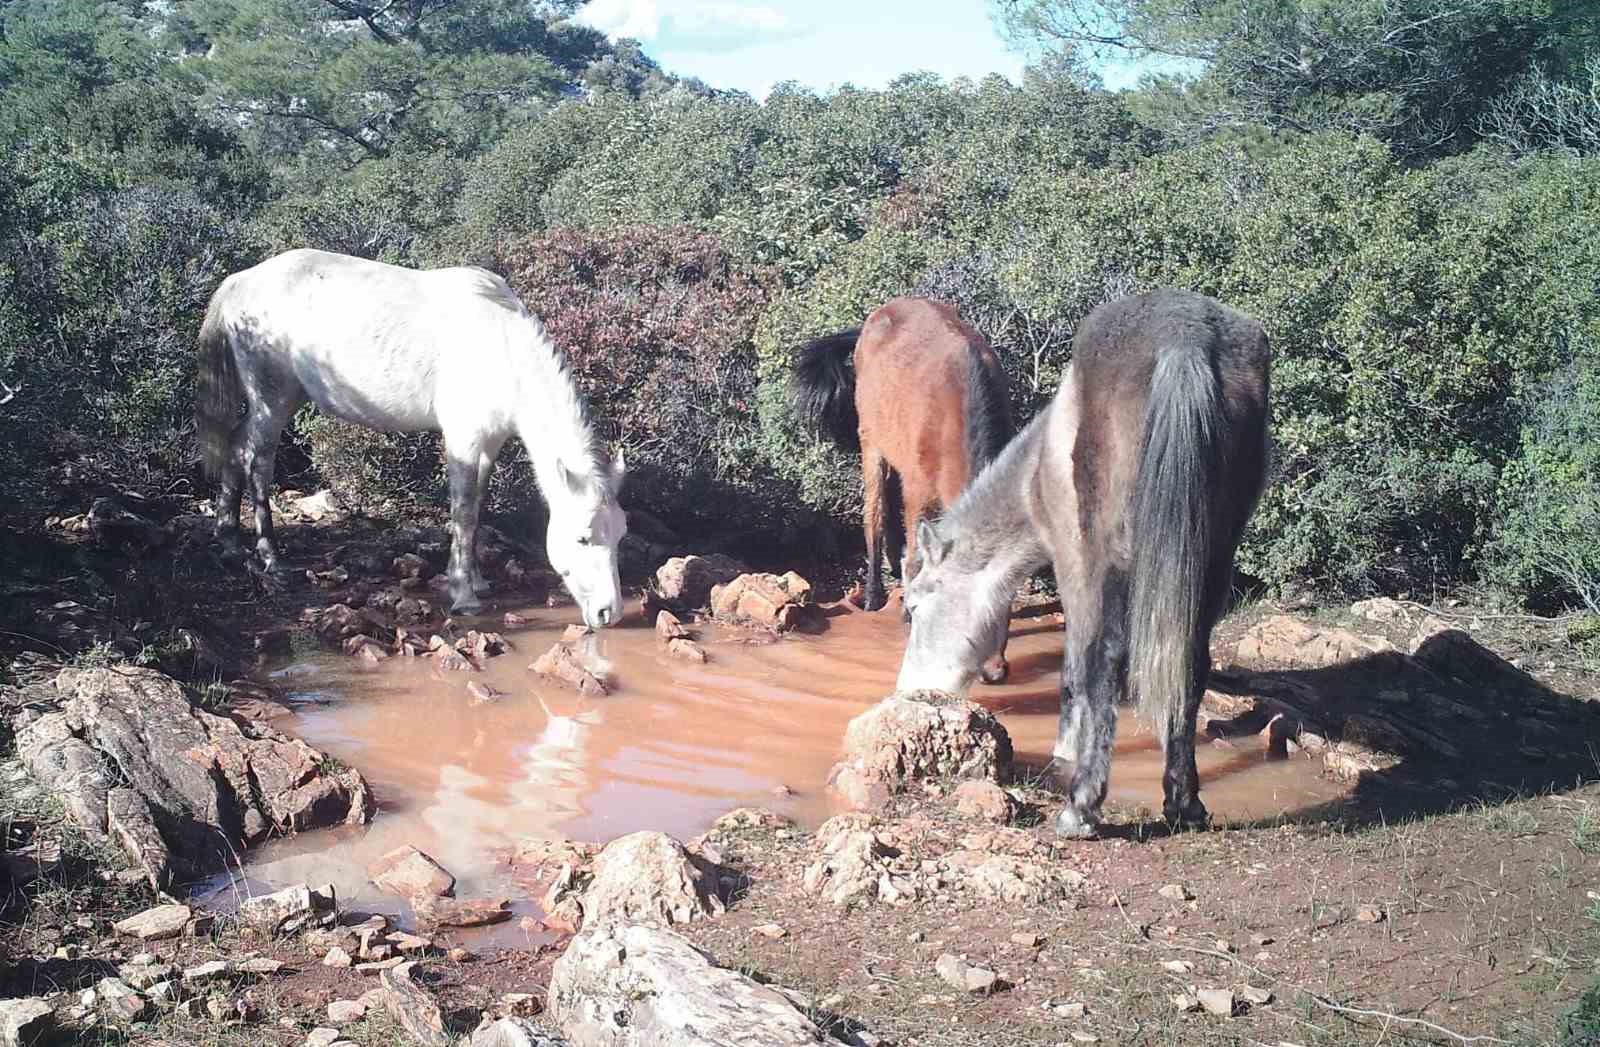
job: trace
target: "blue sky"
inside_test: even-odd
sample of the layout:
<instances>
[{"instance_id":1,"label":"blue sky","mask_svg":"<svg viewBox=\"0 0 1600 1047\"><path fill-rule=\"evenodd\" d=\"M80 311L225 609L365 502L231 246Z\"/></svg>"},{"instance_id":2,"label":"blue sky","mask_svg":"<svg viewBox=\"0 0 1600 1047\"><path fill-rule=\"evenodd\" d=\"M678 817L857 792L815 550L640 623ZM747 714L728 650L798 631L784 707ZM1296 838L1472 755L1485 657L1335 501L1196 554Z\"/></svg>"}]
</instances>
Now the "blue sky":
<instances>
[{"instance_id":1,"label":"blue sky","mask_svg":"<svg viewBox=\"0 0 1600 1047\"><path fill-rule=\"evenodd\" d=\"M984 0L600 0L590 0L579 18L612 36L638 38L650 56L672 73L698 77L715 88L745 90L760 101L778 81L793 80L822 91L848 84L876 89L907 72L930 71L949 79L964 76L977 80L993 72L1020 83L1025 58L1007 48L995 29ZM1106 70L1107 87L1123 87L1132 75Z\"/></svg>"}]
</instances>

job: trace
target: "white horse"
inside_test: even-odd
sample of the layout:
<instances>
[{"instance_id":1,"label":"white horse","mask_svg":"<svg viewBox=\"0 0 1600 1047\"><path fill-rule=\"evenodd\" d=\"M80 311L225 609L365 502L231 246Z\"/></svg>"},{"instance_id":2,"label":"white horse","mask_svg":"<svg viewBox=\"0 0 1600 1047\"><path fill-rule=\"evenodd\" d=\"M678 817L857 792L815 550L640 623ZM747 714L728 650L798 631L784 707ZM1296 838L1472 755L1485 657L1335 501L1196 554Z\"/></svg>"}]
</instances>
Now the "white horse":
<instances>
[{"instance_id":1,"label":"white horse","mask_svg":"<svg viewBox=\"0 0 1600 1047\"><path fill-rule=\"evenodd\" d=\"M550 513L546 552L592 628L614 624L623 612L616 551L627 527L617 499L626 466L620 453L610 462L601 454L572 378L541 325L502 279L480 268L461 267L419 271L328 252L300 249L283 253L227 278L212 297L201 331L197 427L208 475L221 481L216 512L218 538L239 551L239 511L244 480L249 478L256 511L259 553L268 570L279 570L269 498L277 443L292 413L308 399L331 416L382 431L441 431L450 487L452 545L448 573L453 612L468 613L482 608L478 595L489 589L476 564L476 538L481 502L494 461L513 432L524 442Z\"/></svg>"}]
</instances>

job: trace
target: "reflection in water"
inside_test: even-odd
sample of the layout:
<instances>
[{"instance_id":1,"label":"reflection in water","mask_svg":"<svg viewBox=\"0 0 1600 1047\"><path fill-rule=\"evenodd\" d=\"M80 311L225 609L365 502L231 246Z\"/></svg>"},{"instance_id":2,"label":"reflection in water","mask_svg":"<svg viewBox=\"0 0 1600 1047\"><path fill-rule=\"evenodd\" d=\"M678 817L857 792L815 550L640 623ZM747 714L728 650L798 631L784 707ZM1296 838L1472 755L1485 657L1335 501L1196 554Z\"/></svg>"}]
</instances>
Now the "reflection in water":
<instances>
[{"instance_id":1,"label":"reflection in water","mask_svg":"<svg viewBox=\"0 0 1600 1047\"><path fill-rule=\"evenodd\" d=\"M460 897L526 894L511 878L505 859L521 839L556 835L601 842L647 827L688 839L734 805L769 806L812 826L831 813L822 787L849 719L891 691L906 633L898 614L846 614L831 619L826 633L761 644L711 626L700 633L711 660L702 664L670 658L635 612L628 625L588 636L574 645L581 661L612 690L605 698L586 698L527 671L528 664L560 636L572 609L525 611L536 624L507 634L515 650L488 660L482 673L441 672L430 659L391 659L373 668L331 652L301 659L272 674L308 698L279 726L361 769L376 790L381 810L371 827L310 833L266 845L253 854L249 874L265 883L334 882L344 903L398 913L399 906L366 883L365 866L388 850L409 843L431 854L456 875ZM1268 762L1250 738L1231 748L1202 744L1199 754L1204 799L1215 816L1234 819L1269 816L1333 799L1340 791L1305 758ZM1009 651L1013 674L1004 686L976 688L973 696L996 712L1011 734L1019 760L1043 765L1054 745L1061 642L1059 621L1015 621ZM1112 807L1160 809L1161 753L1154 737L1129 716L1121 723L1108 800ZM470 678L490 684L507 696L475 705L464 688Z\"/></svg>"}]
</instances>

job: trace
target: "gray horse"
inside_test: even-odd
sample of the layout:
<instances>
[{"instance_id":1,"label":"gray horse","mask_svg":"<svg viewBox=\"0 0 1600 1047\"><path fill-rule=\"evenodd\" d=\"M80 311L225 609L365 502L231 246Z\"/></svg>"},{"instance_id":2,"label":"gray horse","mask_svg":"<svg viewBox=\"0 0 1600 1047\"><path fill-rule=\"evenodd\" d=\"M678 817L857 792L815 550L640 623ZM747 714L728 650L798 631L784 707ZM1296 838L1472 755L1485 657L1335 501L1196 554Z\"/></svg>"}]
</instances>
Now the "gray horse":
<instances>
[{"instance_id":1,"label":"gray horse","mask_svg":"<svg viewBox=\"0 0 1600 1047\"><path fill-rule=\"evenodd\" d=\"M1057 832L1079 837L1094 833L1105 797L1119 702L1132 692L1158 732L1165 751L1164 814L1171 823L1205 824L1194 749L1195 718L1210 668L1210 634L1227 605L1237 544L1264 487L1268 447L1269 346L1261 324L1210 298L1187 291L1165 289L1103 305L1084 319L1074 339L1072 364L1053 402L1016 437L939 522L921 523L922 569L905 590L913 624L897 687L963 693L972 682L1020 581L1046 563L1053 563L1066 623L1056 760L1070 765Z\"/></svg>"}]
</instances>

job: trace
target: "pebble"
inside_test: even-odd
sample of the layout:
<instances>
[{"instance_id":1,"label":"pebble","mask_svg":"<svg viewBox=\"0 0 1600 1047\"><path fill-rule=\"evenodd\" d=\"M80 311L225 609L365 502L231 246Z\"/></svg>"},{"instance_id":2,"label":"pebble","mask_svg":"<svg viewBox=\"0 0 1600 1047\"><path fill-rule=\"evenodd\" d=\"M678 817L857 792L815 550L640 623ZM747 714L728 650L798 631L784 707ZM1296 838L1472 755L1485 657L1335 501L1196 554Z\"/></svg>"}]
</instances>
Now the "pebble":
<instances>
[{"instance_id":1,"label":"pebble","mask_svg":"<svg viewBox=\"0 0 1600 1047\"><path fill-rule=\"evenodd\" d=\"M1182 902L1194 900L1195 896L1188 888L1179 884L1174 883L1165 885L1158 890L1158 894L1163 898L1173 901Z\"/></svg>"},{"instance_id":2,"label":"pebble","mask_svg":"<svg viewBox=\"0 0 1600 1047\"><path fill-rule=\"evenodd\" d=\"M787 935L787 931L781 926L775 923L769 923L756 926L752 928L753 932L769 939L775 940L783 938Z\"/></svg>"},{"instance_id":3,"label":"pebble","mask_svg":"<svg viewBox=\"0 0 1600 1047\"><path fill-rule=\"evenodd\" d=\"M334 1026L343 1026L361 1019L366 1014L366 1005L357 1000L337 1000L328 1004L327 1011L328 1019Z\"/></svg>"},{"instance_id":4,"label":"pebble","mask_svg":"<svg viewBox=\"0 0 1600 1047\"><path fill-rule=\"evenodd\" d=\"M1231 990L1223 989L1202 989L1196 994L1200 1005L1210 1014L1221 1017L1232 1017L1236 1005L1234 994Z\"/></svg>"},{"instance_id":5,"label":"pebble","mask_svg":"<svg viewBox=\"0 0 1600 1047\"><path fill-rule=\"evenodd\" d=\"M335 946L328 952L323 961L324 966L347 968L353 965L352 957L342 948Z\"/></svg>"}]
</instances>

